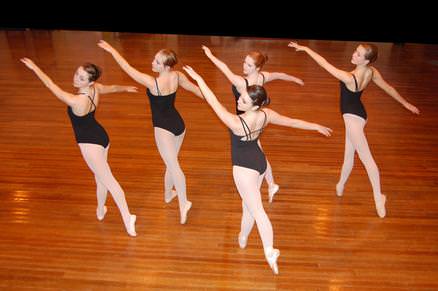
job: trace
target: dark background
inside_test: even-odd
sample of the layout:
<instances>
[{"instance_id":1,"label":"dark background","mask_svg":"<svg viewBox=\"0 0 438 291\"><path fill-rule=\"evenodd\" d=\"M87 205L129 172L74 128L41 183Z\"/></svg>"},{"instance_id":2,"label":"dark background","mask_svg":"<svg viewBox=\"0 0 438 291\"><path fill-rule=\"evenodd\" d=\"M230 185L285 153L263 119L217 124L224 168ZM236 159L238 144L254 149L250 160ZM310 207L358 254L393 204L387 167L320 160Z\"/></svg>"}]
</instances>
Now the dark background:
<instances>
[{"instance_id":1,"label":"dark background","mask_svg":"<svg viewBox=\"0 0 438 291\"><path fill-rule=\"evenodd\" d=\"M417 43L438 43L437 31L438 27L438 14L432 4L420 1L399 3L372 2L368 1L340 3L328 2L295 2L289 1L252 2L198 2L189 6L189 2L137 2L121 1L112 3L102 2L81 1L53 4L9 2L9 8L0 10L0 29L6 30L21 29L55 29L155 33L239 36L268 37L276 38L369 41L402 43L406 42Z\"/></svg>"}]
</instances>

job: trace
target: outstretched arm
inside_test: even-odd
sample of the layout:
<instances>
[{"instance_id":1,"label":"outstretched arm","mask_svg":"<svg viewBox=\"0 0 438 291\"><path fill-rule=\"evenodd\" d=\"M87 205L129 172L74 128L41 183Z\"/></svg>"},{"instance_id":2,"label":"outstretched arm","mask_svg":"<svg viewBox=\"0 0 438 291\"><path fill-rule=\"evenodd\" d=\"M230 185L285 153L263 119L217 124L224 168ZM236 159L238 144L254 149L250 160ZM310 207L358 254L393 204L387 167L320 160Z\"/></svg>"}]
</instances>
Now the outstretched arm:
<instances>
[{"instance_id":1,"label":"outstretched arm","mask_svg":"<svg viewBox=\"0 0 438 291\"><path fill-rule=\"evenodd\" d=\"M373 67L371 67L373 71L373 75L372 79L375 84L382 89L389 95L404 106L405 108L415 114L419 114L420 112L418 108L411 104L406 100L397 92L395 88L390 85L385 81L381 75L378 70Z\"/></svg>"},{"instance_id":2,"label":"outstretched arm","mask_svg":"<svg viewBox=\"0 0 438 291\"><path fill-rule=\"evenodd\" d=\"M22 58L21 61L22 62L37 75L37 76L49 89L56 97L65 103L70 106L73 106L77 104L78 98L73 94L64 91L53 82L35 63L31 60L27 58Z\"/></svg>"},{"instance_id":3,"label":"outstretched arm","mask_svg":"<svg viewBox=\"0 0 438 291\"><path fill-rule=\"evenodd\" d=\"M214 94L211 90L207 85L201 76L197 73L189 66L184 66L183 68L189 75L191 77L196 81L205 99L225 125L232 130L238 128L239 122L237 115L232 114L226 110L226 108L219 102Z\"/></svg>"},{"instance_id":4,"label":"outstretched arm","mask_svg":"<svg viewBox=\"0 0 438 291\"><path fill-rule=\"evenodd\" d=\"M186 90L191 92L202 99L204 99L204 98L199 88L199 87L194 84L182 73L178 71L177 72L177 73L179 77L179 85L185 89Z\"/></svg>"},{"instance_id":5,"label":"outstretched arm","mask_svg":"<svg viewBox=\"0 0 438 291\"><path fill-rule=\"evenodd\" d=\"M98 44L99 47L103 48L103 49L111 54L115 60L126 73L132 78L139 83L149 88L153 86L154 81L152 77L146 74L140 72L130 65L113 47L106 42L102 40L100 40Z\"/></svg>"},{"instance_id":6,"label":"outstretched arm","mask_svg":"<svg viewBox=\"0 0 438 291\"><path fill-rule=\"evenodd\" d=\"M285 73L277 72L267 72L263 71L262 73L266 78L265 83L276 80L282 80L287 81L294 82L302 86L304 85L304 81L296 77Z\"/></svg>"},{"instance_id":7,"label":"outstretched arm","mask_svg":"<svg viewBox=\"0 0 438 291\"><path fill-rule=\"evenodd\" d=\"M266 108L262 109L267 113L269 122L278 125L308 130L314 130L326 136L330 136L332 131L333 130L329 128L315 123L312 123L297 119L294 119L281 115L274 111Z\"/></svg>"},{"instance_id":8,"label":"outstretched arm","mask_svg":"<svg viewBox=\"0 0 438 291\"><path fill-rule=\"evenodd\" d=\"M104 94L122 92L134 92L134 93L138 92L137 88L133 86L129 86L113 85L104 85L99 83L95 83L95 85L98 90L100 94Z\"/></svg>"},{"instance_id":9,"label":"outstretched arm","mask_svg":"<svg viewBox=\"0 0 438 291\"><path fill-rule=\"evenodd\" d=\"M244 79L240 76L233 73L226 64L213 55L208 47L204 46L201 47L204 51L207 57L217 66L233 85L234 85L238 88L241 88L246 86Z\"/></svg>"},{"instance_id":10,"label":"outstretched arm","mask_svg":"<svg viewBox=\"0 0 438 291\"><path fill-rule=\"evenodd\" d=\"M353 76L349 73L345 71L339 69L332 65L324 58L320 55L315 52L308 47L299 45L295 42L290 42L288 46L296 49L296 51L304 51L313 59L323 68L336 78L345 83L348 83L353 81Z\"/></svg>"}]
</instances>

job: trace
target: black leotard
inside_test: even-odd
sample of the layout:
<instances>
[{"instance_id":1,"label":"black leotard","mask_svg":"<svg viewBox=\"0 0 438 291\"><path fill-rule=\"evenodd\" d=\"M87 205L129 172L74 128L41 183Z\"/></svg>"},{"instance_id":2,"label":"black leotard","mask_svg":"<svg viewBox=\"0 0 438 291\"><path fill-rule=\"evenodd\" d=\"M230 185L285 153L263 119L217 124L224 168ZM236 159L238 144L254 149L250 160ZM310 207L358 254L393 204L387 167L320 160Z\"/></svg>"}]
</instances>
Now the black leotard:
<instances>
[{"instance_id":1,"label":"black leotard","mask_svg":"<svg viewBox=\"0 0 438 291\"><path fill-rule=\"evenodd\" d=\"M363 91L357 91L358 87L357 80L354 74L353 75L355 86L355 92L350 91L346 86L344 82L340 81L340 92L341 96L340 101L340 105L342 114L348 113L356 115L361 117L366 120L367 118L367 114L363 105L360 99Z\"/></svg>"},{"instance_id":2,"label":"black leotard","mask_svg":"<svg viewBox=\"0 0 438 291\"><path fill-rule=\"evenodd\" d=\"M158 95L153 95L148 88L147 90L147 94L149 98L152 115L152 121L154 127L158 127L172 132L175 136L179 136L181 134L185 131L185 126L184 122L182 118L176 109L174 105L175 102L176 92L166 95L161 95L158 86L157 80L155 78L155 82L157 89Z\"/></svg>"},{"instance_id":3,"label":"black leotard","mask_svg":"<svg viewBox=\"0 0 438 291\"><path fill-rule=\"evenodd\" d=\"M230 130L231 139L232 157L232 164L238 166L244 167L258 171L260 175L266 171L267 165L266 158L263 152L258 145L258 140L261 133L253 140L251 140L251 134L255 132L263 130L266 122L266 113L262 110L265 115L265 119L262 128L251 132L248 126L241 116L239 116L245 133L246 140L242 140L243 136L237 136Z\"/></svg>"},{"instance_id":4,"label":"black leotard","mask_svg":"<svg viewBox=\"0 0 438 291\"><path fill-rule=\"evenodd\" d=\"M102 145L105 149L109 143L109 138L104 128L96 121L95 116L96 106L94 102L95 90L92 98L88 95L86 96L90 99L91 103L89 112L83 116L78 116L74 114L71 107L69 105L67 111L71 121L77 143L88 143ZM93 108L94 107L94 111L91 111Z\"/></svg>"}]
</instances>

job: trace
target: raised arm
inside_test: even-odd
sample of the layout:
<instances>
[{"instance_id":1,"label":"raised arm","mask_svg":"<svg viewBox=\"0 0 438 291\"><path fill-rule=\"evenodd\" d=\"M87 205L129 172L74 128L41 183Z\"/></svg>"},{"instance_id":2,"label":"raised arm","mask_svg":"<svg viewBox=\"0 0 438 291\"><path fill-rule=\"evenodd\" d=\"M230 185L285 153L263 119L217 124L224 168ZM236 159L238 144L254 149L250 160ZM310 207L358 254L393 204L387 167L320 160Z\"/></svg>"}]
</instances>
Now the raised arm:
<instances>
[{"instance_id":1,"label":"raised arm","mask_svg":"<svg viewBox=\"0 0 438 291\"><path fill-rule=\"evenodd\" d=\"M418 108L411 104L398 93L395 88L388 84L383 78L378 70L373 67L370 68L373 70L373 75L372 79L375 84L382 89L389 95L404 106L405 108L415 114L419 114L420 112Z\"/></svg>"},{"instance_id":2,"label":"raised arm","mask_svg":"<svg viewBox=\"0 0 438 291\"><path fill-rule=\"evenodd\" d=\"M137 88L133 86L129 86L113 85L104 85L99 83L95 83L95 86L98 90L100 94L104 94L122 92L138 92Z\"/></svg>"},{"instance_id":3,"label":"raised arm","mask_svg":"<svg viewBox=\"0 0 438 291\"><path fill-rule=\"evenodd\" d=\"M115 60L124 71L132 78L139 83L149 88L153 87L154 83L154 78L146 74L140 72L129 64L119 53L117 53L119 52L106 42L102 40L100 40L98 44L99 48L100 47L111 54Z\"/></svg>"},{"instance_id":4,"label":"raised arm","mask_svg":"<svg viewBox=\"0 0 438 291\"><path fill-rule=\"evenodd\" d=\"M204 98L199 88L199 87L194 84L181 72L177 71L179 84L182 87L186 90L191 92L202 99L204 99Z\"/></svg>"},{"instance_id":5,"label":"raised arm","mask_svg":"<svg viewBox=\"0 0 438 291\"><path fill-rule=\"evenodd\" d=\"M196 81L205 99L225 125L232 130L237 129L240 122L237 116L228 112L224 106L219 102L214 94L211 90L207 85L201 76L197 73L189 66L184 66L183 68L189 75L191 77Z\"/></svg>"},{"instance_id":6,"label":"raised arm","mask_svg":"<svg viewBox=\"0 0 438 291\"><path fill-rule=\"evenodd\" d=\"M294 119L281 115L274 111L266 108L262 109L267 113L268 118L268 122L278 125L283 126L302 129L307 130L314 130L326 136L330 136L332 131L330 128L314 123L312 123L297 119Z\"/></svg>"},{"instance_id":7,"label":"raised arm","mask_svg":"<svg viewBox=\"0 0 438 291\"><path fill-rule=\"evenodd\" d=\"M294 82L302 86L304 85L304 81L296 77L285 73L279 72L268 72L262 71L264 72L260 72L265 76L265 83L276 80L282 80L287 81Z\"/></svg>"},{"instance_id":8,"label":"raised arm","mask_svg":"<svg viewBox=\"0 0 438 291\"><path fill-rule=\"evenodd\" d=\"M31 60L27 58L22 58L21 61L22 62L37 75L37 76L52 93L59 99L65 103L70 106L74 106L77 104L78 100L77 96L73 94L64 91L53 82L35 63Z\"/></svg>"},{"instance_id":9,"label":"raised arm","mask_svg":"<svg viewBox=\"0 0 438 291\"><path fill-rule=\"evenodd\" d=\"M336 78L345 83L348 83L353 82L353 75L348 72L339 69L332 65L324 58L320 55L315 52L308 47L299 45L295 42L290 42L288 46L296 49L296 51L304 51L313 59L323 68Z\"/></svg>"},{"instance_id":10,"label":"raised arm","mask_svg":"<svg viewBox=\"0 0 438 291\"><path fill-rule=\"evenodd\" d=\"M245 82L243 77L240 76L233 73L226 64L213 55L208 47L204 46L201 47L204 51L207 57L217 66L233 85L234 85L238 88L241 88L246 86Z\"/></svg>"}]
</instances>

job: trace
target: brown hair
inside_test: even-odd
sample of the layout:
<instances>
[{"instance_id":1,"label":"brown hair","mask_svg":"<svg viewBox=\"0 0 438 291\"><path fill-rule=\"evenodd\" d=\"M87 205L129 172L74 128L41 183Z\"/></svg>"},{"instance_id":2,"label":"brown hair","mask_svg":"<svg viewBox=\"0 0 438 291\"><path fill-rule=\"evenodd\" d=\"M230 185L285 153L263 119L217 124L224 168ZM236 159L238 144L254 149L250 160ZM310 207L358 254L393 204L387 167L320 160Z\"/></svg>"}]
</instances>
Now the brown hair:
<instances>
[{"instance_id":1,"label":"brown hair","mask_svg":"<svg viewBox=\"0 0 438 291\"><path fill-rule=\"evenodd\" d=\"M177 55L176 54L173 50L169 49L163 49L159 51L160 54L164 56L164 60L163 64L167 66L172 67L178 63Z\"/></svg>"},{"instance_id":2,"label":"brown hair","mask_svg":"<svg viewBox=\"0 0 438 291\"><path fill-rule=\"evenodd\" d=\"M254 65L255 63L256 68L260 68L260 70L267 61L268 61L268 57L266 54L262 54L262 53L257 51L253 51L248 54L254 61Z\"/></svg>"},{"instance_id":3,"label":"brown hair","mask_svg":"<svg viewBox=\"0 0 438 291\"><path fill-rule=\"evenodd\" d=\"M89 82L91 82L95 81L101 76L101 72L102 72L100 68L94 64L90 63L87 62L82 65L82 68L88 73L89 77Z\"/></svg>"},{"instance_id":4,"label":"brown hair","mask_svg":"<svg viewBox=\"0 0 438 291\"><path fill-rule=\"evenodd\" d=\"M252 100L253 104L259 106L259 107L267 105L270 103L270 99L267 95L267 93L263 86L256 85L252 85L247 87L247 92L249 96Z\"/></svg>"},{"instance_id":5,"label":"brown hair","mask_svg":"<svg viewBox=\"0 0 438 291\"><path fill-rule=\"evenodd\" d=\"M372 44L361 44L361 46L365 48L366 52L365 55L365 59L369 60L369 63L372 63L376 61L378 56L378 50L377 46L376 46Z\"/></svg>"}]
</instances>

